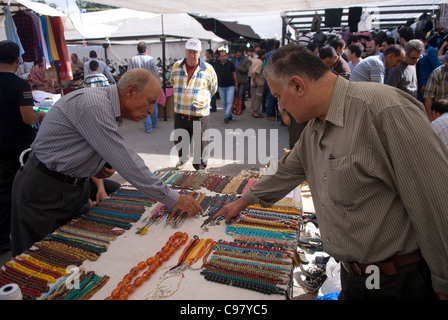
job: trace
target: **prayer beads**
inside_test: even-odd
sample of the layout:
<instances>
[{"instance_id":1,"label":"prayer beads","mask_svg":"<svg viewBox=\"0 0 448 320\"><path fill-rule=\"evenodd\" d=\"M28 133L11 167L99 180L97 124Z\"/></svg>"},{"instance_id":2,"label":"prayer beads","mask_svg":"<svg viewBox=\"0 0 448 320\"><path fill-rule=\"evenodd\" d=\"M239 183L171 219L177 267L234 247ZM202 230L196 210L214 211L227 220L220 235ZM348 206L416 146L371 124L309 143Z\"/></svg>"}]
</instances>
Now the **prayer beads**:
<instances>
[{"instance_id":1,"label":"prayer beads","mask_svg":"<svg viewBox=\"0 0 448 320\"><path fill-rule=\"evenodd\" d=\"M181 246L185 244L188 238L188 234L180 232L177 232L171 236L164 247L154 256L144 261L140 262L137 266L132 268L128 274L124 276L123 280L117 284L117 288L113 290L110 296L104 300L127 300L130 294L138 287L142 285L144 281L148 280L161 264L169 259ZM144 270L147 266L149 268L140 276L138 276L140 272ZM132 283L133 277L135 279Z\"/></svg>"},{"instance_id":2,"label":"prayer beads","mask_svg":"<svg viewBox=\"0 0 448 320\"><path fill-rule=\"evenodd\" d=\"M219 241L215 246L213 254L209 260L205 265L201 273L206 280L235 286L268 294L285 294L286 289L282 287L287 285L290 280L291 265L290 258L290 253L281 250L277 247L268 247L257 244L247 244L223 241Z\"/></svg>"}]
</instances>

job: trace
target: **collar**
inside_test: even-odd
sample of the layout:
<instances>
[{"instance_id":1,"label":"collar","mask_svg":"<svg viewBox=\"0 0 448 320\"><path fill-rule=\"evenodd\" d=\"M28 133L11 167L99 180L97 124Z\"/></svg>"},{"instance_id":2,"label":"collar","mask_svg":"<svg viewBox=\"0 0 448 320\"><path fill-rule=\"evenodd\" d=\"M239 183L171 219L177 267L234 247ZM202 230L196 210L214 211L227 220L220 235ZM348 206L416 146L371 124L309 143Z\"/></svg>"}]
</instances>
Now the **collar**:
<instances>
[{"instance_id":1,"label":"collar","mask_svg":"<svg viewBox=\"0 0 448 320\"><path fill-rule=\"evenodd\" d=\"M344 126L344 121L345 99L349 88L350 82L342 77L338 77L336 81L330 104L325 120L337 126L342 127Z\"/></svg>"},{"instance_id":2,"label":"collar","mask_svg":"<svg viewBox=\"0 0 448 320\"><path fill-rule=\"evenodd\" d=\"M198 67L203 70L206 70L207 68L206 64L205 63L202 59L199 59L199 65ZM183 67L184 66L186 62L186 58L184 58L180 64L180 67Z\"/></svg>"},{"instance_id":3,"label":"collar","mask_svg":"<svg viewBox=\"0 0 448 320\"><path fill-rule=\"evenodd\" d=\"M117 85L111 85L106 87L105 87L108 91L109 98L110 102L111 102L113 115L120 127L122 123L122 122L119 97Z\"/></svg>"}]
</instances>

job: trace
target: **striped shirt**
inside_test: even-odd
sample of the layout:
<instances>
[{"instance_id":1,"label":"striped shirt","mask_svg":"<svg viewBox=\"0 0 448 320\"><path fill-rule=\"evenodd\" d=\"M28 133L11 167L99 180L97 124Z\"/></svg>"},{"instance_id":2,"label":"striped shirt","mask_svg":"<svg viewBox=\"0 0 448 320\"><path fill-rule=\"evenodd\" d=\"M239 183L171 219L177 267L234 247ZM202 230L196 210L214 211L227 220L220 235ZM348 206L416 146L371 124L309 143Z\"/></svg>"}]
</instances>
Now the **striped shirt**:
<instances>
[{"instance_id":1,"label":"striped shirt","mask_svg":"<svg viewBox=\"0 0 448 320\"><path fill-rule=\"evenodd\" d=\"M433 285L436 292L448 294L448 251L446 245L448 241L448 149L432 128L425 113L414 98L401 90L386 85L363 82L350 82L338 76L325 122L318 119L310 120L291 152L279 160L276 174L264 177L242 197L248 202L269 205L281 199L306 179L310 187L325 251L339 261L373 263L384 260L397 254L406 254L420 249L431 270Z\"/></svg>"},{"instance_id":2,"label":"striped shirt","mask_svg":"<svg viewBox=\"0 0 448 320\"><path fill-rule=\"evenodd\" d=\"M93 72L90 69L89 64L91 60L96 60L98 63L98 73L101 73L105 75L109 81L110 84L115 84L116 82L109 68L105 62L96 58L91 58L91 59L84 63L84 78Z\"/></svg>"},{"instance_id":3,"label":"striped shirt","mask_svg":"<svg viewBox=\"0 0 448 320\"><path fill-rule=\"evenodd\" d=\"M103 74L99 73L92 73L85 78L83 84L84 82L84 87L96 87L109 86L109 82L107 78Z\"/></svg>"},{"instance_id":4,"label":"striped shirt","mask_svg":"<svg viewBox=\"0 0 448 320\"><path fill-rule=\"evenodd\" d=\"M108 162L125 179L149 198L163 203L168 206L174 206L178 199L178 193L171 189L154 175L137 153L126 146L122 137L118 132L118 128L121 124L120 105L117 86L79 89L66 95L55 103L46 116L31 147L38 159L50 169L74 177L89 177L94 175Z\"/></svg>"},{"instance_id":5,"label":"striped shirt","mask_svg":"<svg viewBox=\"0 0 448 320\"><path fill-rule=\"evenodd\" d=\"M210 113L210 104L211 98L216 92L218 88L218 82L216 73L211 65L201 60L198 67L189 82L187 84L187 73L185 65L185 59L175 62L172 68L171 79L173 84L174 96L174 111L177 113L193 116L208 116Z\"/></svg>"},{"instance_id":6,"label":"striped shirt","mask_svg":"<svg viewBox=\"0 0 448 320\"><path fill-rule=\"evenodd\" d=\"M448 75L447 64L443 64L434 70L430 75L427 82L425 91L423 97L426 98L432 98L436 101L440 99L444 99L448 98Z\"/></svg>"},{"instance_id":7,"label":"striped shirt","mask_svg":"<svg viewBox=\"0 0 448 320\"><path fill-rule=\"evenodd\" d=\"M448 113L444 114L433 121L431 123L432 126L436 132L445 144L448 146Z\"/></svg>"},{"instance_id":8,"label":"striped shirt","mask_svg":"<svg viewBox=\"0 0 448 320\"><path fill-rule=\"evenodd\" d=\"M384 83L386 74L385 58L383 54L378 54L380 55L371 56L364 59L355 66L351 72L349 79L350 81L359 82L363 81L366 82L371 82Z\"/></svg>"},{"instance_id":9,"label":"striped shirt","mask_svg":"<svg viewBox=\"0 0 448 320\"><path fill-rule=\"evenodd\" d=\"M154 59L150 56L146 54L139 54L133 57L132 56L130 63L128 64L127 71L138 68L141 69L145 69L152 72L156 75L159 76L159 71Z\"/></svg>"}]
</instances>

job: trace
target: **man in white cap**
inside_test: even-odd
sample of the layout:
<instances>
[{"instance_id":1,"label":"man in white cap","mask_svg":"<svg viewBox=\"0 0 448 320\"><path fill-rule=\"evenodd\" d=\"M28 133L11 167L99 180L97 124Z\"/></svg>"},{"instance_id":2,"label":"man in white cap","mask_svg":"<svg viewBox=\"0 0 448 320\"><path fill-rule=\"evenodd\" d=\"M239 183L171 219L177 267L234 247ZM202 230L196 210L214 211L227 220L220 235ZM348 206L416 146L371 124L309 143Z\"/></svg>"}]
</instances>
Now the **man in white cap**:
<instances>
[{"instance_id":1,"label":"man in white cap","mask_svg":"<svg viewBox=\"0 0 448 320\"><path fill-rule=\"evenodd\" d=\"M171 79L173 84L174 94L174 109L175 113L174 122L174 128L184 130L175 132L174 142L178 152L179 160L175 168L180 169L189 161L189 152L191 139L194 138L193 161L193 167L199 171L205 171L207 164L207 156L202 153L208 141L202 141L203 132L208 128L211 98L216 92L218 88L218 83L217 76L212 66L200 58L201 50L201 43L199 39L195 38L191 38L186 42L185 49L185 58L176 62L172 68ZM200 127L200 137L193 137L193 127ZM200 145L200 154L197 148Z\"/></svg>"}]
</instances>

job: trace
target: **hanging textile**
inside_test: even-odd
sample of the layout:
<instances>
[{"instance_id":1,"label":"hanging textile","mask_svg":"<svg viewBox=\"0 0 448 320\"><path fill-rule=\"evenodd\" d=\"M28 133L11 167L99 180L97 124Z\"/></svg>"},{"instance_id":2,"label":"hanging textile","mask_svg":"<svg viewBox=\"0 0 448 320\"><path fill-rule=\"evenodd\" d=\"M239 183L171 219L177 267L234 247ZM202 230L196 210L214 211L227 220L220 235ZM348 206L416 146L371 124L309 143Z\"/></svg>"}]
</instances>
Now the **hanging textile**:
<instances>
[{"instance_id":1,"label":"hanging textile","mask_svg":"<svg viewBox=\"0 0 448 320\"><path fill-rule=\"evenodd\" d=\"M34 13L30 13L34 22L35 23L40 42L41 53L44 59L44 65L45 69L51 68L50 61L47 47L47 43L43 32L42 23L39 17Z\"/></svg>"},{"instance_id":2,"label":"hanging textile","mask_svg":"<svg viewBox=\"0 0 448 320\"><path fill-rule=\"evenodd\" d=\"M446 3L441 3L440 5L439 3L440 9L440 14L438 27L441 27L448 28L448 4Z\"/></svg>"},{"instance_id":3,"label":"hanging textile","mask_svg":"<svg viewBox=\"0 0 448 320\"><path fill-rule=\"evenodd\" d=\"M321 24L321 19L317 12L317 10L313 16L311 27L311 32L320 32Z\"/></svg>"},{"instance_id":4,"label":"hanging textile","mask_svg":"<svg viewBox=\"0 0 448 320\"><path fill-rule=\"evenodd\" d=\"M13 15L13 20L17 28L17 32L21 41L21 43L25 52L22 57L23 57L23 61L27 62L42 61L42 55L40 49L39 38L36 31L34 24L31 17L23 11L18 11Z\"/></svg>"},{"instance_id":5,"label":"hanging textile","mask_svg":"<svg viewBox=\"0 0 448 320\"><path fill-rule=\"evenodd\" d=\"M47 28L49 45L49 51L51 54L52 61L55 61L56 63L57 66L58 64L56 61L59 61L59 57L58 52L55 41L52 27L50 19L48 16L45 16L45 19Z\"/></svg>"},{"instance_id":6,"label":"hanging textile","mask_svg":"<svg viewBox=\"0 0 448 320\"><path fill-rule=\"evenodd\" d=\"M48 30L47 26L47 22L46 17L41 15L37 15L41 22L42 32L43 33L47 49L46 51L48 58L49 63L53 62L53 59L51 55L49 38Z\"/></svg>"},{"instance_id":7,"label":"hanging textile","mask_svg":"<svg viewBox=\"0 0 448 320\"><path fill-rule=\"evenodd\" d=\"M61 17L51 17L50 19L54 37L58 53L60 63L59 67L61 68L59 70L62 81L73 80L72 68L71 67L70 56L68 51L64 34L64 30L63 23Z\"/></svg>"},{"instance_id":8,"label":"hanging textile","mask_svg":"<svg viewBox=\"0 0 448 320\"><path fill-rule=\"evenodd\" d=\"M15 42L19 47L20 51L19 50L20 56L20 62L24 62L23 61L22 55L26 52L25 51L21 43L19 36L17 32L17 28L12 17L11 13L9 8L4 6L2 9L4 13L5 19L4 26L5 24L5 32L7 40Z\"/></svg>"},{"instance_id":9,"label":"hanging textile","mask_svg":"<svg viewBox=\"0 0 448 320\"><path fill-rule=\"evenodd\" d=\"M348 24L350 32L357 32L358 30L358 23L360 22L362 13L362 7L351 7L350 9L349 7L348 20Z\"/></svg>"},{"instance_id":10,"label":"hanging textile","mask_svg":"<svg viewBox=\"0 0 448 320\"><path fill-rule=\"evenodd\" d=\"M339 9L326 9L325 12L325 20L324 22L326 27L340 27L341 25L341 21L342 17L343 9L337 8Z\"/></svg>"},{"instance_id":11,"label":"hanging textile","mask_svg":"<svg viewBox=\"0 0 448 320\"><path fill-rule=\"evenodd\" d=\"M372 29L373 16L367 11L365 11L361 16L360 22L358 24L358 30L359 32L366 31L370 32Z\"/></svg>"}]
</instances>

